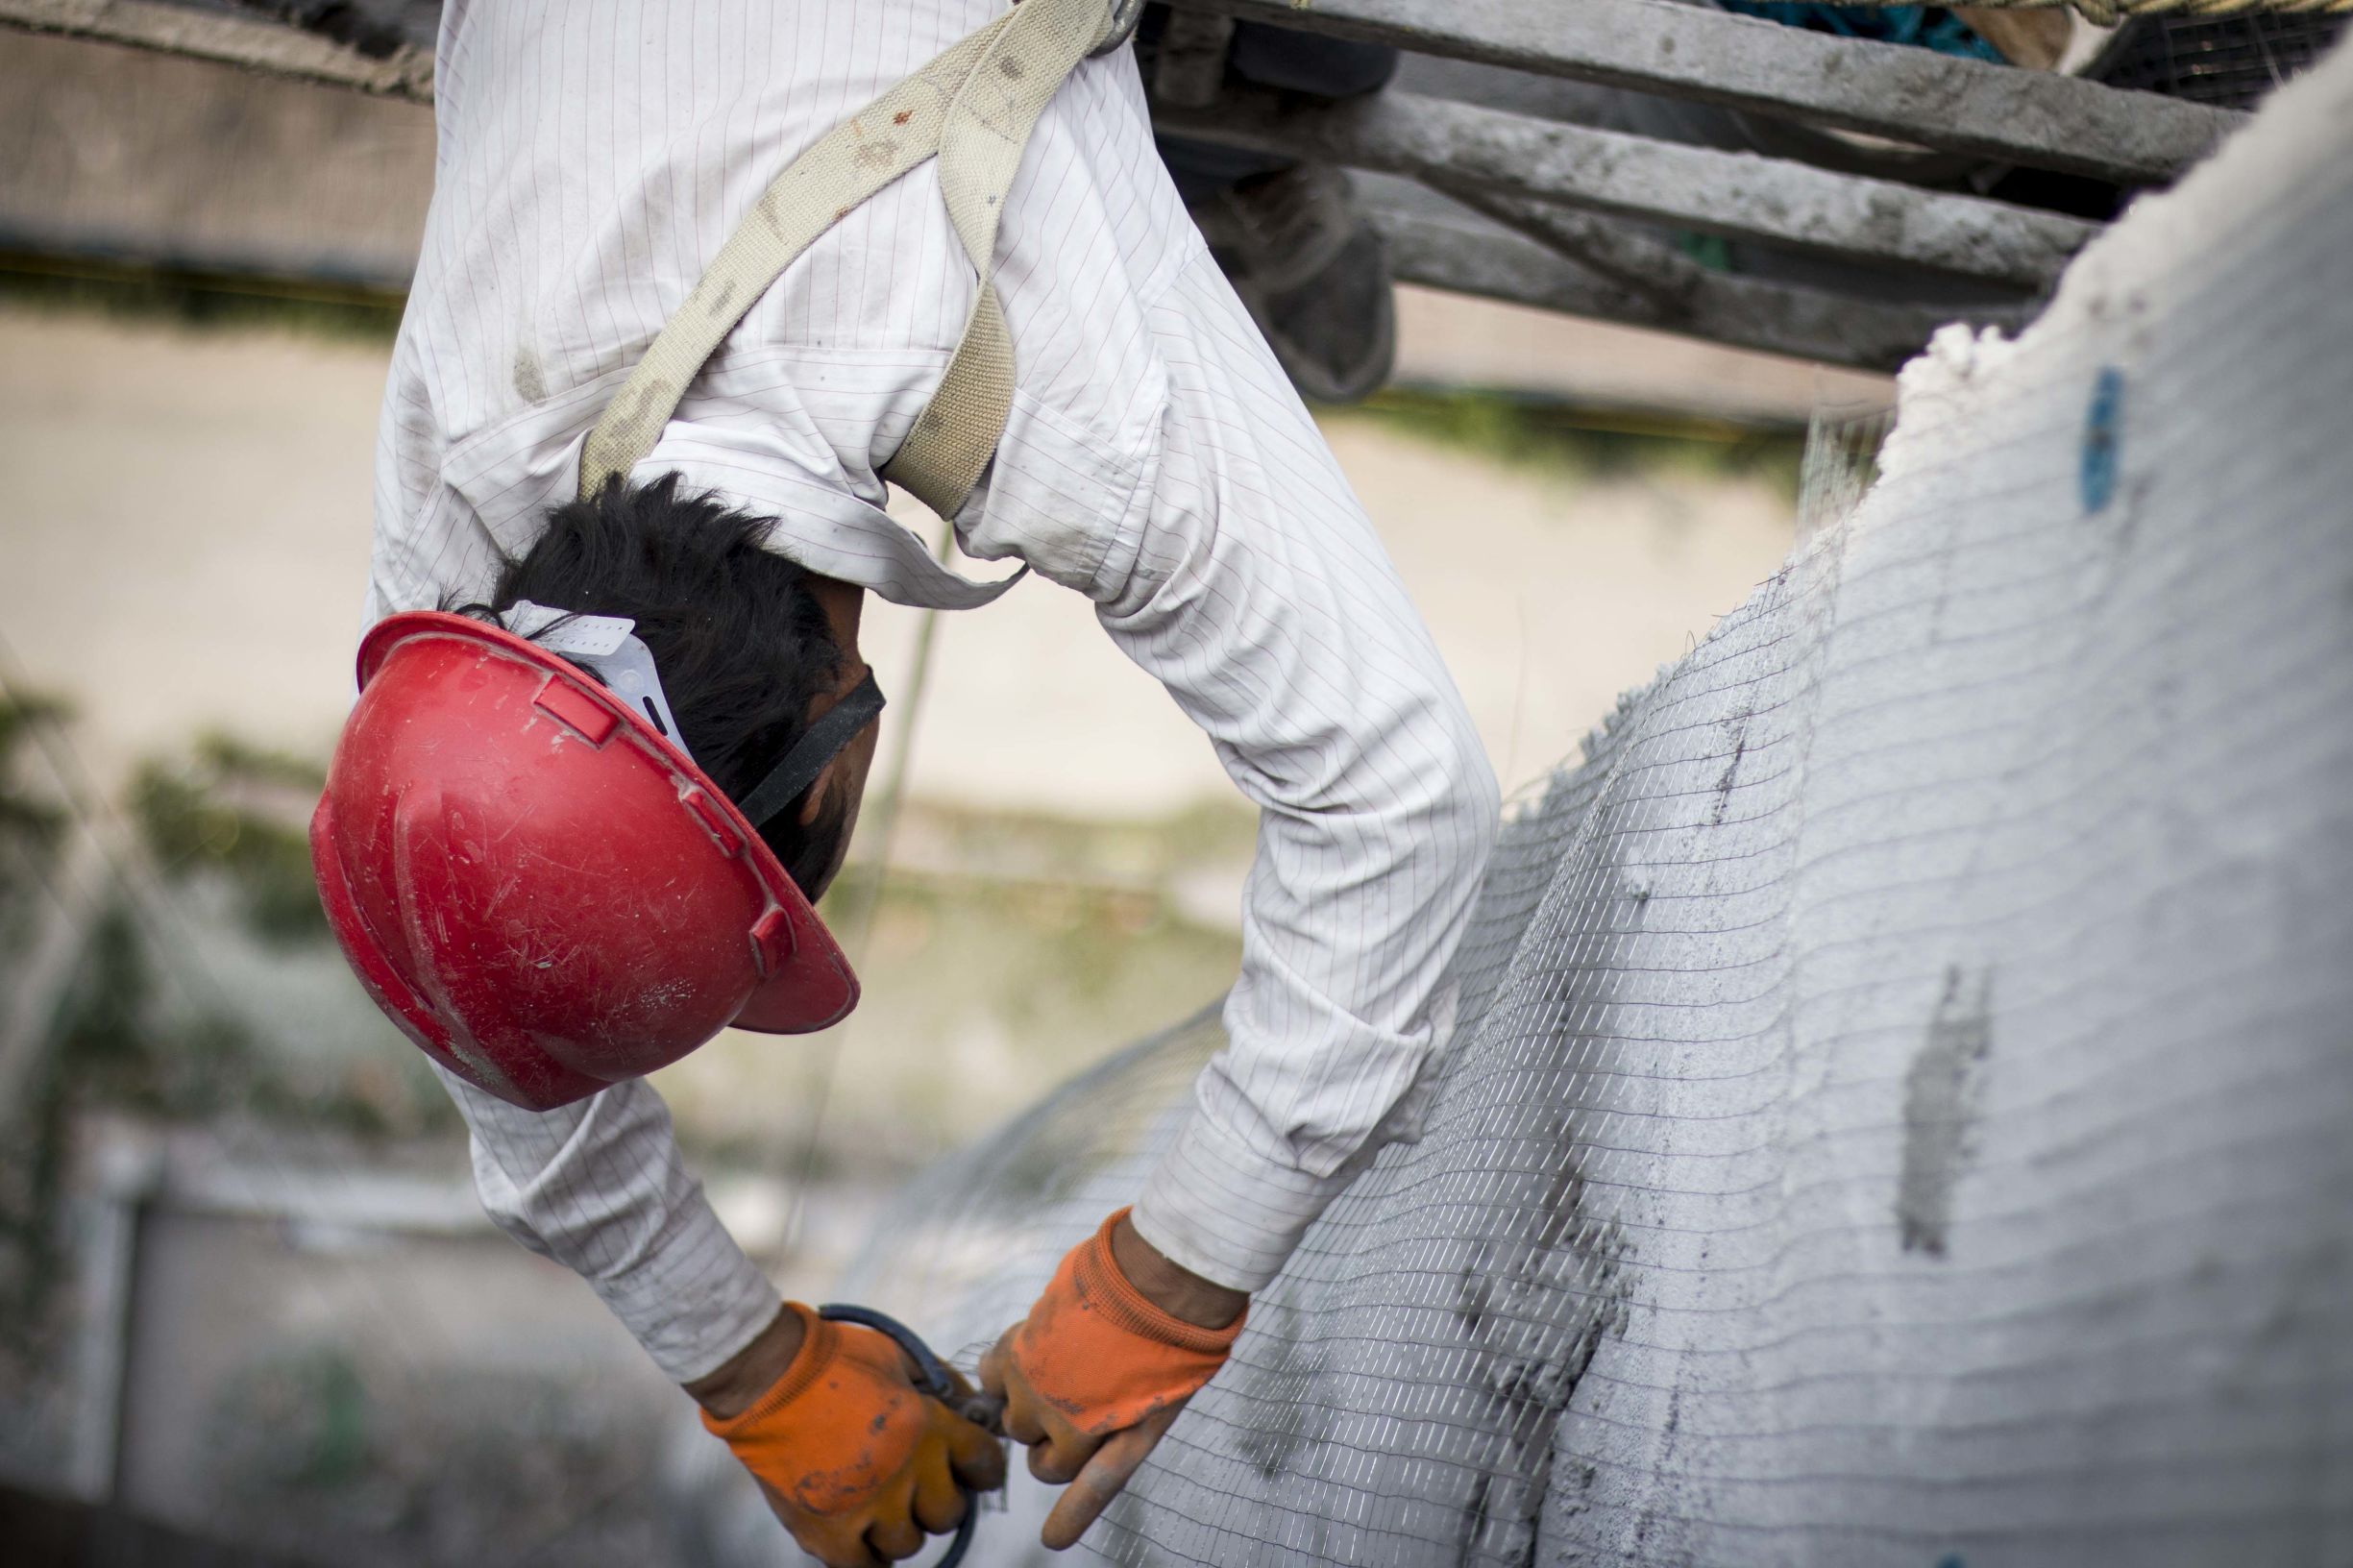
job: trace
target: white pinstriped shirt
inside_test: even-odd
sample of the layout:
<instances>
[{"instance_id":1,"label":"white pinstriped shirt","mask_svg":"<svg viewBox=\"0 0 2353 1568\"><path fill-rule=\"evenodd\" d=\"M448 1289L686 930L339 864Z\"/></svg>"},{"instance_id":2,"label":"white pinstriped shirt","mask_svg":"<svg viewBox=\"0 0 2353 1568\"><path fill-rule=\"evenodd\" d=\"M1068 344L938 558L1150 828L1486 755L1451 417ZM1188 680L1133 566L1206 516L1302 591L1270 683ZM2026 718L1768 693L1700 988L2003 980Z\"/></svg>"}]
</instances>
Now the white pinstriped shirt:
<instances>
[{"instance_id":1,"label":"white pinstriped shirt","mask_svg":"<svg viewBox=\"0 0 2353 1568\"><path fill-rule=\"evenodd\" d=\"M1114 644L1168 689L1262 815L1246 891L1242 968L1224 1014L1232 1043L1202 1075L1193 1115L1138 1199L1135 1223L1155 1247L1204 1276L1245 1290L1263 1285L1381 1131L1448 1026L1441 984L1495 836L1497 789L1466 711L1381 545L1308 414L1202 245L1156 155L1131 51L1084 63L1042 116L1002 219L997 280L1016 348L1017 386L1008 429L986 483L954 522L967 555L1020 563L1091 599ZM450 0L439 41L436 188L381 418L370 618L487 587L494 547L526 549L545 509L572 495L582 440L599 410L770 179L802 147L999 9L994 0ZM880 467L924 404L963 327L973 281L927 163L846 217L780 279L716 355L636 477L672 472L775 523L772 549L900 603L968 609L1002 589L944 568L884 509ZM672 1378L696 1379L740 1349L773 1314L775 1291L721 1226L682 1164L659 1095L636 1082L544 1115L522 1112L451 1080L471 1126L480 1197L504 1229L586 1277Z\"/></svg>"}]
</instances>

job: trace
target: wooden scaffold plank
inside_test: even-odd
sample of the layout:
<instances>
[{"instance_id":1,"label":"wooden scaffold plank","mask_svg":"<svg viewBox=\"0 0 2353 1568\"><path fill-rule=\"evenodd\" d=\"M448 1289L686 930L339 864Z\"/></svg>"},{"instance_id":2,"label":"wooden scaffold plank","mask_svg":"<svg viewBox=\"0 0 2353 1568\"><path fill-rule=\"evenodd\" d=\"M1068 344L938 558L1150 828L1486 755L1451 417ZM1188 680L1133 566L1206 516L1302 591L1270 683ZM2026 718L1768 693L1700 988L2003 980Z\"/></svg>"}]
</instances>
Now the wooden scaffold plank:
<instances>
[{"instance_id":1,"label":"wooden scaffold plank","mask_svg":"<svg viewBox=\"0 0 2353 1568\"><path fill-rule=\"evenodd\" d=\"M1608 220L1521 203L1531 225L1582 228L1574 238L1588 254L1573 261L1562 255L1557 231L1546 242L1503 229L1425 191L1383 180L1366 193L1369 215L1389 245L1393 274L1402 282L1598 320L1655 329L1723 344L1860 369L1889 372L1919 352L1934 330L1951 320L2016 328L2026 314L2024 308L1961 310L1949 306L1859 300L1796 285L1712 272L1678 257L1656 277L1641 277L1624 264L1641 258L1652 243Z\"/></svg>"},{"instance_id":2,"label":"wooden scaffold plank","mask_svg":"<svg viewBox=\"0 0 2353 1568\"><path fill-rule=\"evenodd\" d=\"M1864 262L1912 265L2030 290L2045 286L2097 229L2082 220L1973 197L1928 191L1888 181L1843 175L1786 160L1665 142L1397 91L1330 106L1300 106L1259 90L1229 90L1212 110L1163 111L1156 123L1190 137L1419 179L1431 184L1568 205L1729 237L1753 239Z\"/></svg>"},{"instance_id":3,"label":"wooden scaffold plank","mask_svg":"<svg viewBox=\"0 0 2353 1568\"><path fill-rule=\"evenodd\" d=\"M2091 81L1805 31L1668 0L1170 0L1172 7L1392 45L1406 50L1707 102L2019 163L2136 184L2168 181L2244 121L2242 114L2149 93L2121 91Z\"/></svg>"}]
</instances>

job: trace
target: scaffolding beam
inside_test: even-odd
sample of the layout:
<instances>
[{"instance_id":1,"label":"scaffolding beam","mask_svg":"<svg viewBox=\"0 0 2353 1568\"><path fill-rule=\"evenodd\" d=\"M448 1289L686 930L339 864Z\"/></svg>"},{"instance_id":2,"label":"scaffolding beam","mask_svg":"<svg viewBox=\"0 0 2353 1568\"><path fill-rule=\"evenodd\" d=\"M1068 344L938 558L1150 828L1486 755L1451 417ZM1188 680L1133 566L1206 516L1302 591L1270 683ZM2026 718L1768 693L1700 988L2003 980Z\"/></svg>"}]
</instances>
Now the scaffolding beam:
<instances>
[{"instance_id":1,"label":"scaffolding beam","mask_svg":"<svg viewBox=\"0 0 2353 1568\"><path fill-rule=\"evenodd\" d=\"M1670 143L1393 90L1331 106L1299 105L1272 92L1231 88L1213 110L1161 111L1155 124L1189 137L1413 178L1435 185L1555 203L1733 238L1752 239L1867 263L1915 266L2029 290L2045 287L2098 228L2082 220L1969 196L1948 194L1749 154Z\"/></svg>"},{"instance_id":2,"label":"scaffolding beam","mask_svg":"<svg viewBox=\"0 0 2353 1568\"><path fill-rule=\"evenodd\" d=\"M1678 288L1672 300L1624 285L1515 233L1409 205L1375 199L1368 213L1389 245L1393 274L1402 282L1590 319L1661 331L1735 347L1870 371L1891 372L1920 351L1936 329L1953 320L2015 328L2023 322L2024 309L1970 309L1859 300L1792 285L1703 271Z\"/></svg>"},{"instance_id":3,"label":"scaffolding beam","mask_svg":"<svg viewBox=\"0 0 2353 1568\"><path fill-rule=\"evenodd\" d=\"M1679 97L2013 162L2134 184L2164 183L2206 154L2245 116L2150 93L2124 91L2081 79L1949 57L1932 51L1813 33L1667 0L1168 0L1177 11L1227 13L1243 20L1391 45L1409 51Z\"/></svg>"},{"instance_id":4,"label":"scaffolding beam","mask_svg":"<svg viewBox=\"0 0 2353 1568\"><path fill-rule=\"evenodd\" d=\"M1304 107L1269 92L1231 89L1199 108L1159 107L1158 123L1188 135L1406 177L1454 198L1375 204L1406 280L1845 365L1885 370L1909 355L1954 307L1846 298L1835 291L1709 271L1675 250L1652 227L1711 233L1862 263L1970 279L1996 302L2041 292L2097 227L2060 214L1826 170L1796 161L1672 143L1399 90L1334 107ZM1173 0L1180 24L1215 38L1226 16L1392 44L1433 56L1677 96L2125 182L2164 179L2207 150L2244 116L2095 84L1779 27L1668 0ZM0 0L0 25L132 44L418 102L432 100L432 59L411 47L380 60L283 25L143 0ZM1199 68L1176 73L1197 102L1211 86ZM2016 314L1997 303L1971 319Z\"/></svg>"},{"instance_id":5,"label":"scaffolding beam","mask_svg":"<svg viewBox=\"0 0 2353 1568\"><path fill-rule=\"evenodd\" d=\"M115 43L424 104L432 102L433 60L430 52L404 47L380 60L281 22L229 16L149 0L0 0L0 27Z\"/></svg>"}]
</instances>

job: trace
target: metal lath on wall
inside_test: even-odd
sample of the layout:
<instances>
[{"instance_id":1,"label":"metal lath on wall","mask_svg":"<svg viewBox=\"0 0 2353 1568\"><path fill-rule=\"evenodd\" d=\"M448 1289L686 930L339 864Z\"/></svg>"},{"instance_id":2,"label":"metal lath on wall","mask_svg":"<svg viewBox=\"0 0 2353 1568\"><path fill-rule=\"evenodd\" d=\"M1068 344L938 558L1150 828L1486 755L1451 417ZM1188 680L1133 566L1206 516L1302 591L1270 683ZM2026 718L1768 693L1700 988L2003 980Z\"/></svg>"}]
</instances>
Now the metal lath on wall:
<instances>
[{"instance_id":1,"label":"metal lath on wall","mask_svg":"<svg viewBox=\"0 0 2353 1568\"><path fill-rule=\"evenodd\" d=\"M2343 158L2353 57L2302 82L2180 191L2145 202L2071 268L2048 313L2014 341L1951 331L1909 370L1884 449L1834 420L1809 483L1814 528L1778 574L1514 809L1458 967L1459 1018L1418 1140L1385 1148L1258 1299L1230 1366L1195 1401L1091 1541L1119 1563L2291 1563L2327 1560L2353 1530L2353 1139L2352 977L2353 796L2353 534L2341 523L2353 464L2339 413L2353 397L2353 168ZM1059 1253L1133 1194L1220 1035L1209 1016L1127 1053L919 1181L847 1286L970 1355L1024 1309ZM1031 1561L1043 1491L1021 1481L988 1560Z\"/></svg>"}]
</instances>

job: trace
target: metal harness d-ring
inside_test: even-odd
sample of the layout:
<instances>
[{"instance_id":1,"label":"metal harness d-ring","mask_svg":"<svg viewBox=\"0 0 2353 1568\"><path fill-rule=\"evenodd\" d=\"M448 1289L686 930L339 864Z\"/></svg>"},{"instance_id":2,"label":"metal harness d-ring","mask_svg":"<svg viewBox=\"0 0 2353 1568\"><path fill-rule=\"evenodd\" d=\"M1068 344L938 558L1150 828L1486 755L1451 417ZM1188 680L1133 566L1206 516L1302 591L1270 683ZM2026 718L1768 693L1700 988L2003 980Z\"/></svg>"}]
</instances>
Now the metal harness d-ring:
<instances>
[{"instance_id":1,"label":"metal harness d-ring","mask_svg":"<svg viewBox=\"0 0 2353 1568\"><path fill-rule=\"evenodd\" d=\"M1135 34L1145 0L1113 0L1110 10L1110 30L1105 39L1091 51L1090 58L1098 57L1112 52L1125 45Z\"/></svg>"}]
</instances>

